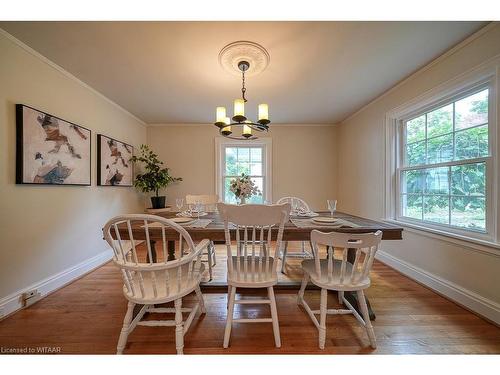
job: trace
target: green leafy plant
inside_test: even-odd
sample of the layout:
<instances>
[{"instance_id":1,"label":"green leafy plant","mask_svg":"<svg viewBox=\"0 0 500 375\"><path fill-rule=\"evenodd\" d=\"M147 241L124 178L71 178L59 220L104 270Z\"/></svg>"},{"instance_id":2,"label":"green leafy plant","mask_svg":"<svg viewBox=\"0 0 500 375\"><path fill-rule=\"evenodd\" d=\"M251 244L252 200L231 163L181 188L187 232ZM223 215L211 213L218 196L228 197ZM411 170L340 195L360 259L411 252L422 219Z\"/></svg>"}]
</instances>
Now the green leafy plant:
<instances>
[{"instance_id":1,"label":"green leafy plant","mask_svg":"<svg viewBox=\"0 0 500 375\"><path fill-rule=\"evenodd\" d=\"M140 156L134 156L129 160L134 163L140 162L144 164L144 168L145 172L137 175L134 181L134 186L139 190L145 193L154 191L157 198L159 195L159 190L166 187L171 184L178 181L182 181L182 178L178 177L174 177L169 174L169 168L163 167L163 162L158 157L148 146L144 144L140 146Z\"/></svg>"}]
</instances>

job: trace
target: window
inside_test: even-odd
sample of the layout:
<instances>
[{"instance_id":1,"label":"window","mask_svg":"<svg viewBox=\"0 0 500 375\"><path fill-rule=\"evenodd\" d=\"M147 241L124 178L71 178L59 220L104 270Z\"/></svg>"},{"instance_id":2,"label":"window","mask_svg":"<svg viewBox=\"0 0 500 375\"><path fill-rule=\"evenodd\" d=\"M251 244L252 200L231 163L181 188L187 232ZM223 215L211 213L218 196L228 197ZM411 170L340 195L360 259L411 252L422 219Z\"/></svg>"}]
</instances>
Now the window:
<instances>
[{"instance_id":1,"label":"window","mask_svg":"<svg viewBox=\"0 0 500 375\"><path fill-rule=\"evenodd\" d=\"M418 222L422 225L443 227L474 233L487 233L490 227L489 218L488 186L491 173L491 160L489 107L490 91L489 86L483 85L470 90L463 90L436 105L427 106L426 110L414 111L411 117L399 119L399 160L397 161L396 182L398 194L396 207L398 220Z\"/></svg>"},{"instance_id":2,"label":"window","mask_svg":"<svg viewBox=\"0 0 500 375\"><path fill-rule=\"evenodd\" d=\"M249 175L259 189L263 194L259 196L253 196L249 199L247 199L247 203L263 203L266 201L271 201L270 180L271 139L267 139L251 141L237 141L219 138L216 138L217 172L216 180L218 185L216 187L217 193L224 202L229 203L237 203L236 197L229 189L230 181L243 173Z\"/></svg>"}]
</instances>

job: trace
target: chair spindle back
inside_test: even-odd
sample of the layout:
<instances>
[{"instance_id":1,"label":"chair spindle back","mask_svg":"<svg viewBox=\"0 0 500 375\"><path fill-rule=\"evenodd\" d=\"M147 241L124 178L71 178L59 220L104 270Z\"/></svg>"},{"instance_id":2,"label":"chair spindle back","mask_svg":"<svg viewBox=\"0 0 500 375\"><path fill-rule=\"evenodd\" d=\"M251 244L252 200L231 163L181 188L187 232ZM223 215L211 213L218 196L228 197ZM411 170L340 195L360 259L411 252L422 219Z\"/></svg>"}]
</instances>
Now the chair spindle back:
<instances>
[{"instance_id":1,"label":"chair spindle back","mask_svg":"<svg viewBox=\"0 0 500 375\"><path fill-rule=\"evenodd\" d=\"M123 279L126 289L127 295L135 299L158 298L156 299L166 298L181 292L182 285L187 285L199 279L201 266L201 248L196 250L190 235L183 227L172 221L155 215L139 214L121 215L113 218L106 223L103 229L105 239L113 250L113 261L121 270ZM189 250L174 261L168 261L167 238L166 233L167 229L173 229L179 233L179 238L187 244ZM151 230L160 231L162 245L158 255L151 245ZM146 253L138 248L138 238L145 239ZM176 285L173 291L171 285Z\"/></svg>"},{"instance_id":2,"label":"chair spindle back","mask_svg":"<svg viewBox=\"0 0 500 375\"><path fill-rule=\"evenodd\" d=\"M314 229L311 233L311 241L313 245L313 251L314 255L316 276L320 279L325 276L320 265L320 259L318 249L318 245L326 245L328 250L327 261L327 277L329 282L339 285L349 284L350 286L360 283L368 277L373 264L374 258L382 237L382 232L378 231L374 233L357 234L333 232L329 233L325 233ZM355 251L355 258L349 273L347 260L348 251ZM335 260L334 254L334 248L341 250L341 260Z\"/></svg>"},{"instance_id":3,"label":"chair spindle back","mask_svg":"<svg viewBox=\"0 0 500 375\"><path fill-rule=\"evenodd\" d=\"M219 202L218 210L224 222L228 262L228 272L234 274L238 280L251 282L267 279L272 271L276 269L278 253L283 237L284 225L288 220L290 209L290 204L272 205L249 204L245 205L230 205ZM233 264L233 254L231 244L230 224L234 224L236 247L235 264ZM278 230L273 255L271 255L272 245L272 229L276 225ZM274 254L274 262L271 258Z\"/></svg>"}]
</instances>

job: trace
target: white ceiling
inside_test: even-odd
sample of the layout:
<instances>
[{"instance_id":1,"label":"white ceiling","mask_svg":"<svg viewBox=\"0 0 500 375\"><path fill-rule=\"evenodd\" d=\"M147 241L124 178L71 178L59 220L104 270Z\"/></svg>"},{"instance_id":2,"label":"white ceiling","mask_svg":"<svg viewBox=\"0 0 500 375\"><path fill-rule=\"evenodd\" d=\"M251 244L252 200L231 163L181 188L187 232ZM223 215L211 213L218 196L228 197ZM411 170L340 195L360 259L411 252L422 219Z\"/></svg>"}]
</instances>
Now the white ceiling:
<instances>
[{"instance_id":1,"label":"white ceiling","mask_svg":"<svg viewBox=\"0 0 500 375\"><path fill-rule=\"evenodd\" d=\"M337 123L483 26L484 22L35 22L0 22L2 28L126 109L147 123L206 123L214 121L216 106L224 105L231 109L232 100L240 95L240 79L224 71L218 64L218 52L228 43L239 40L247 40L259 43L267 49L271 57L269 66L261 75L247 79L248 114L254 119L258 103L265 102L269 103L271 120L276 123Z\"/></svg>"}]
</instances>

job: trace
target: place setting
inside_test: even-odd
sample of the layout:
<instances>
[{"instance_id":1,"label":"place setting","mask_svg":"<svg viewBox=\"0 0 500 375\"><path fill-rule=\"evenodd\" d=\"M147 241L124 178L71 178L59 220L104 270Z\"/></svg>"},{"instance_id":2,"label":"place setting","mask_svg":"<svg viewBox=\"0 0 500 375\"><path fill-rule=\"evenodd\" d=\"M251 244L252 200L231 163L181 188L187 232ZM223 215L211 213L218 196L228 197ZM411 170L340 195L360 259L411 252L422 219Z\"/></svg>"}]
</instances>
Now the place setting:
<instances>
[{"instance_id":1,"label":"place setting","mask_svg":"<svg viewBox=\"0 0 500 375\"><path fill-rule=\"evenodd\" d=\"M210 219L202 219L200 218L209 215L205 210L204 204L200 201L198 201L193 204L188 204L186 210L182 210L184 203L184 199L179 197L176 201L176 206L179 212L177 213L175 217L169 219L180 225L193 228L204 228L210 224L214 220Z\"/></svg>"},{"instance_id":2,"label":"place setting","mask_svg":"<svg viewBox=\"0 0 500 375\"><path fill-rule=\"evenodd\" d=\"M286 197L277 202L280 203L284 203L288 202L291 203L291 207L290 218L310 218L319 216L319 214L311 210L307 203L301 199Z\"/></svg>"},{"instance_id":3,"label":"place setting","mask_svg":"<svg viewBox=\"0 0 500 375\"><path fill-rule=\"evenodd\" d=\"M301 208L297 210L290 213L290 217L295 218L311 218L318 217L319 215L319 214L313 211L308 211Z\"/></svg>"},{"instance_id":4,"label":"place setting","mask_svg":"<svg viewBox=\"0 0 500 375\"><path fill-rule=\"evenodd\" d=\"M327 200L327 206L331 216L321 216L317 212L303 210L303 207L296 207L295 212L291 213L291 221L297 228L323 228L327 227L338 228L355 228L357 225L346 220L334 216L337 205L337 200Z\"/></svg>"}]
</instances>

